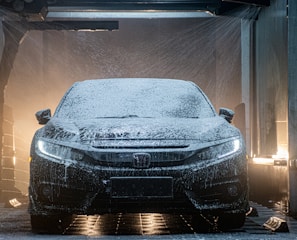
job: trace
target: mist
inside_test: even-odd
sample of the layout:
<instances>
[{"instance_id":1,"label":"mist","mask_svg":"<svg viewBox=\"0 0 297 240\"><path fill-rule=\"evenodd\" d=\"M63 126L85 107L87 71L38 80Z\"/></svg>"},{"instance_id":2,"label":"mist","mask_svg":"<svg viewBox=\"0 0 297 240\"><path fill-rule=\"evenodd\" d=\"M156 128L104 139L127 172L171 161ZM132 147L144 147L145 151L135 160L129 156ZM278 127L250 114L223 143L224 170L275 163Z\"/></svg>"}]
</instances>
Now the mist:
<instances>
[{"instance_id":1,"label":"mist","mask_svg":"<svg viewBox=\"0 0 297 240\"><path fill-rule=\"evenodd\" d=\"M16 148L27 149L27 157L29 157L30 143L35 131L40 127L37 122L34 115L36 111L49 107L53 113L64 92L75 82L87 79L140 77L169 78L189 80L198 84L211 100L216 109L223 106L234 109L241 101L241 17L212 17L196 19L128 19L119 21L119 29L115 31L57 31L53 30L41 31L32 30L26 33L20 43L10 76L5 91L5 104L13 109L14 127L14 135L21 143ZM23 162L22 167L29 166L28 159L19 159ZM21 31L26 27L21 24L12 27ZM22 192L27 190L22 183Z\"/></svg>"}]
</instances>

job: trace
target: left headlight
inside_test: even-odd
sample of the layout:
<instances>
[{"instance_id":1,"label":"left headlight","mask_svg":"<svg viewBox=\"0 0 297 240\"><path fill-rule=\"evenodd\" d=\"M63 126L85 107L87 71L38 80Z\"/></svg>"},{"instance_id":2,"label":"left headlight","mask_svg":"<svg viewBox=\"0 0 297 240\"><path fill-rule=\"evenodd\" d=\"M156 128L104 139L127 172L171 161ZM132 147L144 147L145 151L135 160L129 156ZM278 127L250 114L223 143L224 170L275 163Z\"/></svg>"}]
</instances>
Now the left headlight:
<instances>
[{"instance_id":1,"label":"left headlight","mask_svg":"<svg viewBox=\"0 0 297 240\"><path fill-rule=\"evenodd\" d=\"M241 146L241 143L240 139L233 139L233 140L220 144L213 146L207 148L200 151L196 154L196 159L200 160L204 160L219 159L229 156L235 153L240 150Z\"/></svg>"},{"instance_id":2,"label":"left headlight","mask_svg":"<svg viewBox=\"0 0 297 240\"><path fill-rule=\"evenodd\" d=\"M82 160L84 156L83 154L74 149L73 148L57 144L41 140L38 140L36 146L37 150L41 153L50 157L60 160Z\"/></svg>"}]
</instances>

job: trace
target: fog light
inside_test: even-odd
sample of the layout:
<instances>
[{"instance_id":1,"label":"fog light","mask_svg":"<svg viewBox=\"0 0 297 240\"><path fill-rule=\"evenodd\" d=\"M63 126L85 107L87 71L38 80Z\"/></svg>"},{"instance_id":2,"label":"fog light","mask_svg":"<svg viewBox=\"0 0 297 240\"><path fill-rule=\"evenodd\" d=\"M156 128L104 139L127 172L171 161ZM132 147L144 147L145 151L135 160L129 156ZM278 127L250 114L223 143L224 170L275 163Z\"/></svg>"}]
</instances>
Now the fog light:
<instances>
[{"instance_id":1,"label":"fog light","mask_svg":"<svg viewBox=\"0 0 297 240\"><path fill-rule=\"evenodd\" d=\"M238 194L238 189L236 185L229 185L227 188L228 194L232 197L236 197Z\"/></svg>"},{"instance_id":2,"label":"fog light","mask_svg":"<svg viewBox=\"0 0 297 240\"><path fill-rule=\"evenodd\" d=\"M50 187L51 186L46 186L42 188L42 195L47 198L51 197L52 193L52 191Z\"/></svg>"}]
</instances>

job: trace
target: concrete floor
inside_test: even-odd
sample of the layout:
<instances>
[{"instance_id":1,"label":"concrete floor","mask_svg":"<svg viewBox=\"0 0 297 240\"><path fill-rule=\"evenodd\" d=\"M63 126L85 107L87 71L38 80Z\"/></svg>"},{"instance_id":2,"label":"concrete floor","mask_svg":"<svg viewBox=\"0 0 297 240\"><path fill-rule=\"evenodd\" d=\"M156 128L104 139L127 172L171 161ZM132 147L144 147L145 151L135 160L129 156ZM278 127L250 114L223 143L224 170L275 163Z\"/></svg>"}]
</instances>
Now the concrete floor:
<instances>
[{"instance_id":1,"label":"concrete floor","mask_svg":"<svg viewBox=\"0 0 297 240\"><path fill-rule=\"evenodd\" d=\"M208 233L199 233L196 228L192 226L188 216L175 214L148 214L144 213L126 214L113 214L86 216L82 215L77 216L71 225L64 229L63 233L58 235L37 234L31 233L30 218L27 209L27 203L15 208L7 208L4 204L0 204L0 239L65 239L69 238L74 239L89 239L87 238L109 239L197 239L278 239L282 238L287 239L297 239L297 220L287 216L281 212L277 205L273 208L268 208L251 201L251 206L257 211L258 217L251 214L247 217L245 225L241 228L228 232L224 232L216 231ZM275 232L271 229L266 229L263 225L270 217L275 217L286 221L289 232Z\"/></svg>"}]
</instances>

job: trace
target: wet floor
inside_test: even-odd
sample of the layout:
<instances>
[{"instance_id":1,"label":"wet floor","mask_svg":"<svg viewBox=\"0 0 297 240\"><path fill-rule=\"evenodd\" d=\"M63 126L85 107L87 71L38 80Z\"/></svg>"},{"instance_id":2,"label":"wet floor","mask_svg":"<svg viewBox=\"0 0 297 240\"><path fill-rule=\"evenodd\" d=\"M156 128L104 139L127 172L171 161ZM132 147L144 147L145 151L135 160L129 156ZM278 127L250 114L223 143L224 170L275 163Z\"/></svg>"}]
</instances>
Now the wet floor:
<instances>
[{"instance_id":1,"label":"wet floor","mask_svg":"<svg viewBox=\"0 0 297 240\"><path fill-rule=\"evenodd\" d=\"M135 213L131 214L114 214L96 215L88 216L80 215L76 217L71 225L65 230L63 234L76 234L92 236L101 235L163 235L181 233L192 233L195 231L192 227L182 215L176 215L153 213L145 214L147 213Z\"/></svg>"},{"instance_id":2,"label":"wet floor","mask_svg":"<svg viewBox=\"0 0 297 240\"><path fill-rule=\"evenodd\" d=\"M61 232L61 234L66 235L102 236L103 235L173 235L182 234L217 233L224 233L215 224L201 218L198 223L194 224L190 215L169 214L153 213L126 213L124 214L121 213L117 214L91 215L92 216L83 215L79 215L75 217L72 223ZM248 216L243 227L238 229L234 229L230 232L236 232L252 234L265 234L270 231L262 227L262 225L255 222Z\"/></svg>"},{"instance_id":3,"label":"wet floor","mask_svg":"<svg viewBox=\"0 0 297 240\"><path fill-rule=\"evenodd\" d=\"M198 223L193 224L191 215L151 213L125 213L97 215L79 215L75 217L71 223L67 226L58 234L36 234L31 232L30 218L27 212L26 205L16 208L7 208L1 204L0 209L0 239L30 239L34 238L41 239L65 239L69 238L74 239L84 239L88 238L111 239L179 239L201 239L208 239L212 238L219 239L225 238L230 239L277 239L281 238L290 239L296 239L297 229L297 220L291 218L285 215L277 209L277 205L272 209L256 203L251 202L251 204L257 211L257 215L249 214L243 227L226 232L220 230L214 225L210 225L208 233L202 232ZM262 225L272 216L276 216L284 219L288 222L289 232L274 232Z\"/></svg>"}]
</instances>

